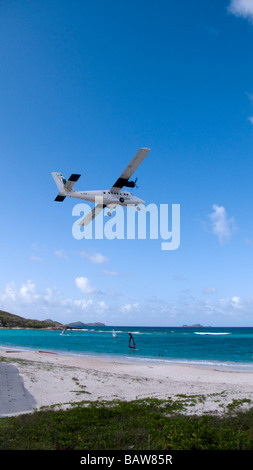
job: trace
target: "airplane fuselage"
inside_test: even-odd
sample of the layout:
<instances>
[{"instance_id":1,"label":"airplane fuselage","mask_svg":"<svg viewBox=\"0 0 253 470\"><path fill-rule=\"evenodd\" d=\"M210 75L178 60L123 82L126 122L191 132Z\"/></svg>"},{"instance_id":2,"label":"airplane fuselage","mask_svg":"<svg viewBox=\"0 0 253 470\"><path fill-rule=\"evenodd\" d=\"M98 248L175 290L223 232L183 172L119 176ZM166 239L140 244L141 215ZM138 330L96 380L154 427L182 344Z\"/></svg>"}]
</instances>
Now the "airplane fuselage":
<instances>
[{"instance_id":1,"label":"airplane fuselage","mask_svg":"<svg viewBox=\"0 0 253 470\"><path fill-rule=\"evenodd\" d=\"M145 201L137 197L126 191L120 190L122 191L102 190L95 190L91 191L71 191L65 195L75 198L92 202L97 202L98 198L103 198L103 204L106 205L124 205L122 206L131 205L137 206L145 203Z\"/></svg>"}]
</instances>

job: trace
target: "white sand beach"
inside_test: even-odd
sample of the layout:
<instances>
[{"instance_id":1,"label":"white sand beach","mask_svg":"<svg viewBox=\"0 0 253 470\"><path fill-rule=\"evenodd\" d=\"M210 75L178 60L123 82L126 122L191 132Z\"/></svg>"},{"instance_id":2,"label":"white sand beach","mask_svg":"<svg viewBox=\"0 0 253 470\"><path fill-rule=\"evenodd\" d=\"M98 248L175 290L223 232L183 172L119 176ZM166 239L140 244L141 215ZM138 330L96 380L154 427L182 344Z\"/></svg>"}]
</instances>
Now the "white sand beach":
<instances>
[{"instance_id":1,"label":"white sand beach","mask_svg":"<svg viewBox=\"0 0 253 470\"><path fill-rule=\"evenodd\" d=\"M220 370L201 366L158 363L157 364L125 361L111 359L107 357L95 358L79 357L35 351L18 351L2 349L0 355L16 366L27 390L35 399L37 409L54 405L62 407L67 407L74 403L85 401L135 400L150 397L164 399L181 400L185 405L184 412L190 414L216 413L220 414L227 411L227 406L237 400L242 410L253 405L253 372Z\"/></svg>"}]
</instances>

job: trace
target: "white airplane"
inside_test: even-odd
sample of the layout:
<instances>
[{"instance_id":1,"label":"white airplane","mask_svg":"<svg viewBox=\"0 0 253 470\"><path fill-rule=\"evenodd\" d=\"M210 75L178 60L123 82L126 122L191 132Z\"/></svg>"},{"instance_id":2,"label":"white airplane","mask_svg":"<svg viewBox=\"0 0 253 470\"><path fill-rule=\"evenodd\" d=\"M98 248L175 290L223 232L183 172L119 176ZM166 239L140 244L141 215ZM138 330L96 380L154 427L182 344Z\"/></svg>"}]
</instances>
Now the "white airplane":
<instances>
[{"instance_id":1,"label":"white airplane","mask_svg":"<svg viewBox=\"0 0 253 470\"><path fill-rule=\"evenodd\" d=\"M99 198L102 202L97 203L93 209L81 221L78 225L87 225L106 207L108 207L109 211L106 215L112 216L111 210L115 208L118 205L127 206L125 205L137 206L137 210L140 210L140 205L145 204L145 201L133 195L129 192L121 190L124 186L134 188L136 185L136 181L129 181L129 180L135 171L151 150L147 148L141 148L136 154L121 175L113 185L110 190L77 191L73 189L74 184L77 182L81 175L73 173L67 181L60 172L52 172L52 175L59 190L60 191L55 200L56 201L62 202L65 198L67 196L92 202L96 202Z\"/></svg>"}]
</instances>

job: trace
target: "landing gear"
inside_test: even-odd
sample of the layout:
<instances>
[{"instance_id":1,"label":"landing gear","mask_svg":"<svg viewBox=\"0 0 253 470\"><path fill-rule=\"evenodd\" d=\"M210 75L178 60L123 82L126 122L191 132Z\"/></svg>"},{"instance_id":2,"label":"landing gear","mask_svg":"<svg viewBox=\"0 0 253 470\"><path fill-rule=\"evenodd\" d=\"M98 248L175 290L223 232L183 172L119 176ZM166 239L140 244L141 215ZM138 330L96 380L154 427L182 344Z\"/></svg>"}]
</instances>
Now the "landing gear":
<instances>
[{"instance_id":1,"label":"landing gear","mask_svg":"<svg viewBox=\"0 0 253 470\"><path fill-rule=\"evenodd\" d=\"M108 211L110 212L107 212L108 217L109 216L112 216L112 212Z\"/></svg>"},{"instance_id":2,"label":"landing gear","mask_svg":"<svg viewBox=\"0 0 253 470\"><path fill-rule=\"evenodd\" d=\"M137 211L140 211L141 209L138 205L137 207Z\"/></svg>"}]
</instances>

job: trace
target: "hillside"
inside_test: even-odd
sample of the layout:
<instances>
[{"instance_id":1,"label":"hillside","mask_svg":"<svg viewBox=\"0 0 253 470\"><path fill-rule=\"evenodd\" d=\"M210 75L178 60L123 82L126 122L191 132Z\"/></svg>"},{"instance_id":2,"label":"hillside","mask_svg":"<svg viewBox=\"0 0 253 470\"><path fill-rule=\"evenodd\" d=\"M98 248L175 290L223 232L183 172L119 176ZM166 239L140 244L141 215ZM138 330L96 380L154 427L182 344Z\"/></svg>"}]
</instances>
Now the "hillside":
<instances>
[{"instance_id":1,"label":"hillside","mask_svg":"<svg viewBox=\"0 0 253 470\"><path fill-rule=\"evenodd\" d=\"M20 316L16 315L0 310L0 327L3 328L49 328L56 329L64 327L61 323L48 320L43 321L32 319L26 319Z\"/></svg>"}]
</instances>

